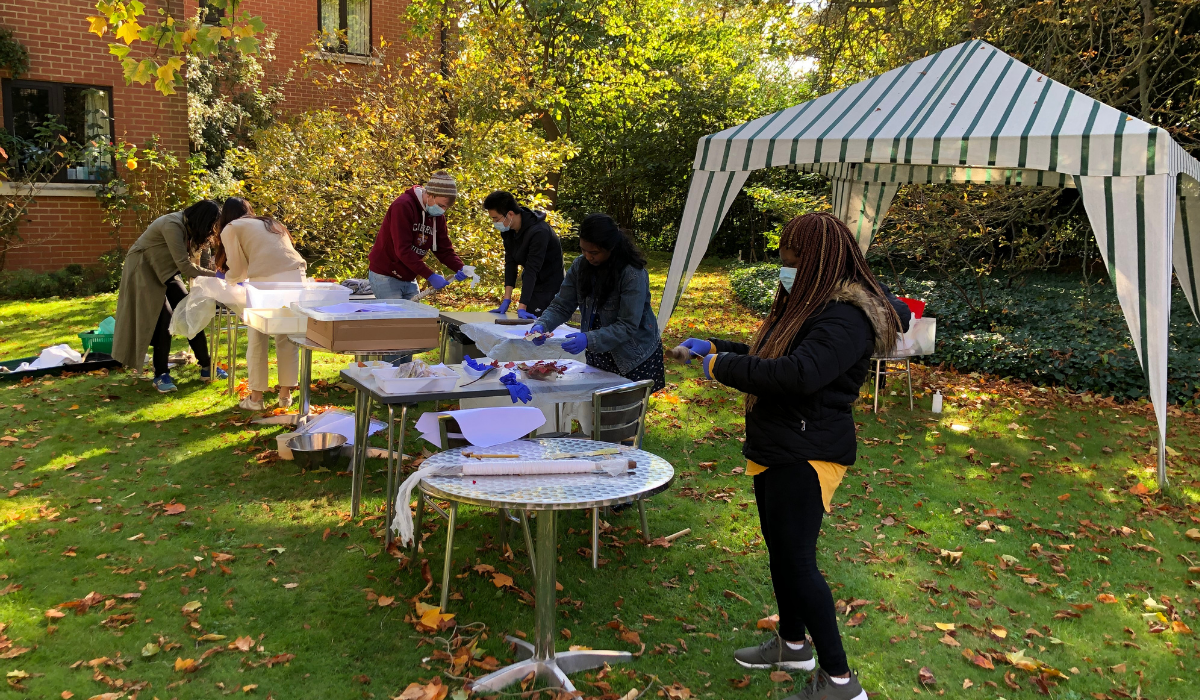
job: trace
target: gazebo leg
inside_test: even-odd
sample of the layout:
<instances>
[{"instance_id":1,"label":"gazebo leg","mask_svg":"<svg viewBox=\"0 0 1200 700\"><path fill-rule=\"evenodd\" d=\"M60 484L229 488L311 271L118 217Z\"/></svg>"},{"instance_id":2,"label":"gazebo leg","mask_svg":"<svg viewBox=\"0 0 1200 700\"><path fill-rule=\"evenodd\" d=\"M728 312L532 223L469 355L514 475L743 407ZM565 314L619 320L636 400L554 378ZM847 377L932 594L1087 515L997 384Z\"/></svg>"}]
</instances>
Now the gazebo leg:
<instances>
[{"instance_id":1,"label":"gazebo leg","mask_svg":"<svg viewBox=\"0 0 1200 700\"><path fill-rule=\"evenodd\" d=\"M910 413L914 410L911 376L911 359L905 358L908 389L908 394L910 406Z\"/></svg>"}]
</instances>

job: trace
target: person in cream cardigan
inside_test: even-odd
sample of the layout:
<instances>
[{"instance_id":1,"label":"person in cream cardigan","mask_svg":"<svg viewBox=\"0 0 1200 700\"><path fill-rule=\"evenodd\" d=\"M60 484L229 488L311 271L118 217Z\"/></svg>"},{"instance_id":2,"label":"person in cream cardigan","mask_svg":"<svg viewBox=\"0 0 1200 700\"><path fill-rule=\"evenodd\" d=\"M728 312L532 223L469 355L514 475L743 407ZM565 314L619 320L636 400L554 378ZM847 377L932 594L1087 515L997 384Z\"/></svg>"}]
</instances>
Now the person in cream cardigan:
<instances>
[{"instance_id":1,"label":"person in cream cardigan","mask_svg":"<svg viewBox=\"0 0 1200 700\"><path fill-rule=\"evenodd\" d=\"M227 282L283 282L304 281L306 273L306 262L294 248L290 234L284 226L269 216L255 216L250 204L240 197L231 197L225 201L219 223L220 245L216 257L217 267L224 271ZM253 411L264 410L263 392L269 388L268 354L269 342L267 334L248 328L247 361L248 382L251 393L238 404L240 408ZM298 347L284 335L275 335L279 385L278 404L285 409L292 404L292 391L298 387L299 362Z\"/></svg>"}]
</instances>

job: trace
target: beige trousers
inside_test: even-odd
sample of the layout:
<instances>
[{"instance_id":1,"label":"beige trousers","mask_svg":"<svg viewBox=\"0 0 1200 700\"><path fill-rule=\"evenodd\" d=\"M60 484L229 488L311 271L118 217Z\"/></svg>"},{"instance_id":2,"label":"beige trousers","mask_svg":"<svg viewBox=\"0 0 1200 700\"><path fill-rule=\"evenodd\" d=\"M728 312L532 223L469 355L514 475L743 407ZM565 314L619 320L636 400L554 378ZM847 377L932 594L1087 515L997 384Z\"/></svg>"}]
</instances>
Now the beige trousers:
<instances>
[{"instance_id":1,"label":"beige trousers","mask_svg":"<svg viewBox=\"0 0 1200 700\"><path fill-rule=\"evenodd\" d=\"M248 329L246 364L250 391L259 392L269 390L269 354L270 336L254 329ZM283 387L294 387L298 385L299 367L299 348L284 335L274 335L279 385ZM271 276L269 279L257 281L302 281L304 277L304 270L297 270Z\"/></svg>"}]
</instances>

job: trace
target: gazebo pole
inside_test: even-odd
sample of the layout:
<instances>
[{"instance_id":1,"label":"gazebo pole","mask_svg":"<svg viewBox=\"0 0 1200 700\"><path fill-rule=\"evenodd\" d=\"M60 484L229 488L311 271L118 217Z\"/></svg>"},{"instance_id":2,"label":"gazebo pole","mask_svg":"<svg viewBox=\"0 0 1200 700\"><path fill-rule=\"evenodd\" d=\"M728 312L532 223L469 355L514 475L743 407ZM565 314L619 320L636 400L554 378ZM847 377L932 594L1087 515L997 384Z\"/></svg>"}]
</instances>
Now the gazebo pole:
<instances>
[{"instance_id":1,"label":"gazebo pole","mask_svg":"<svg viewBox=\"0 0 1200 700\"><path fill-rule=\"evenodd\" d=\"M1157 481L1160 492L1164 492L1169 488L1169 484L1166 465L1166 448L1165 439L1160 432L1159 439L1158 453L1157 474Z\"/></svg>"}]
</instances>

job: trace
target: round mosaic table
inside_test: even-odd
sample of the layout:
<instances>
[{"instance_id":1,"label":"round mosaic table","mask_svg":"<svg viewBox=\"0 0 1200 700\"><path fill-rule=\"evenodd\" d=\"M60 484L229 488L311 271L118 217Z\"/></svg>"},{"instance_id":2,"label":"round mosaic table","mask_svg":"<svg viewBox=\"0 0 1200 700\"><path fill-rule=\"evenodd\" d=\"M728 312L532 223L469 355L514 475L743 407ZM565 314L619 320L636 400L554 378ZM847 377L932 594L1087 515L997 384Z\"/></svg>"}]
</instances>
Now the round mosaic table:
<instances>
[{"instance_id":1,"label":"round mosaic table","mask_svg":"<svg viewBox=\"0 0 1200 700\"><path fill-rule=\"evenodd\" d=\"M473 681L470 688L476 692L497 691L528 676L531 671L551 685L572 693L575 689L566 674L633 659L629 652L596 650L569 651L557 655L554 648L557 550L556 511L587 509L631 503L667 489L674 478L674 468L665 459L640 449L623 451L619 456L636 461L636 468L626 474L614 477L605 473L513 476L429 476L421 482L420 489L426 496L451 501L446 558L450 561L457 504L462 503L485 507L537 512L535 616L536 630L533 645L516 637L506 637L518 647L519 661ZM520 454L522 459L543 459L549 453L576 453L593 451L617 445L597 441L562 438L529 440L504 445L505 452ZM426 460L423 466L457 466L466 461L458 448L436 454ZM613 457L608 455L584 458L597 461Z\"/></svg>"}]
</instances>

